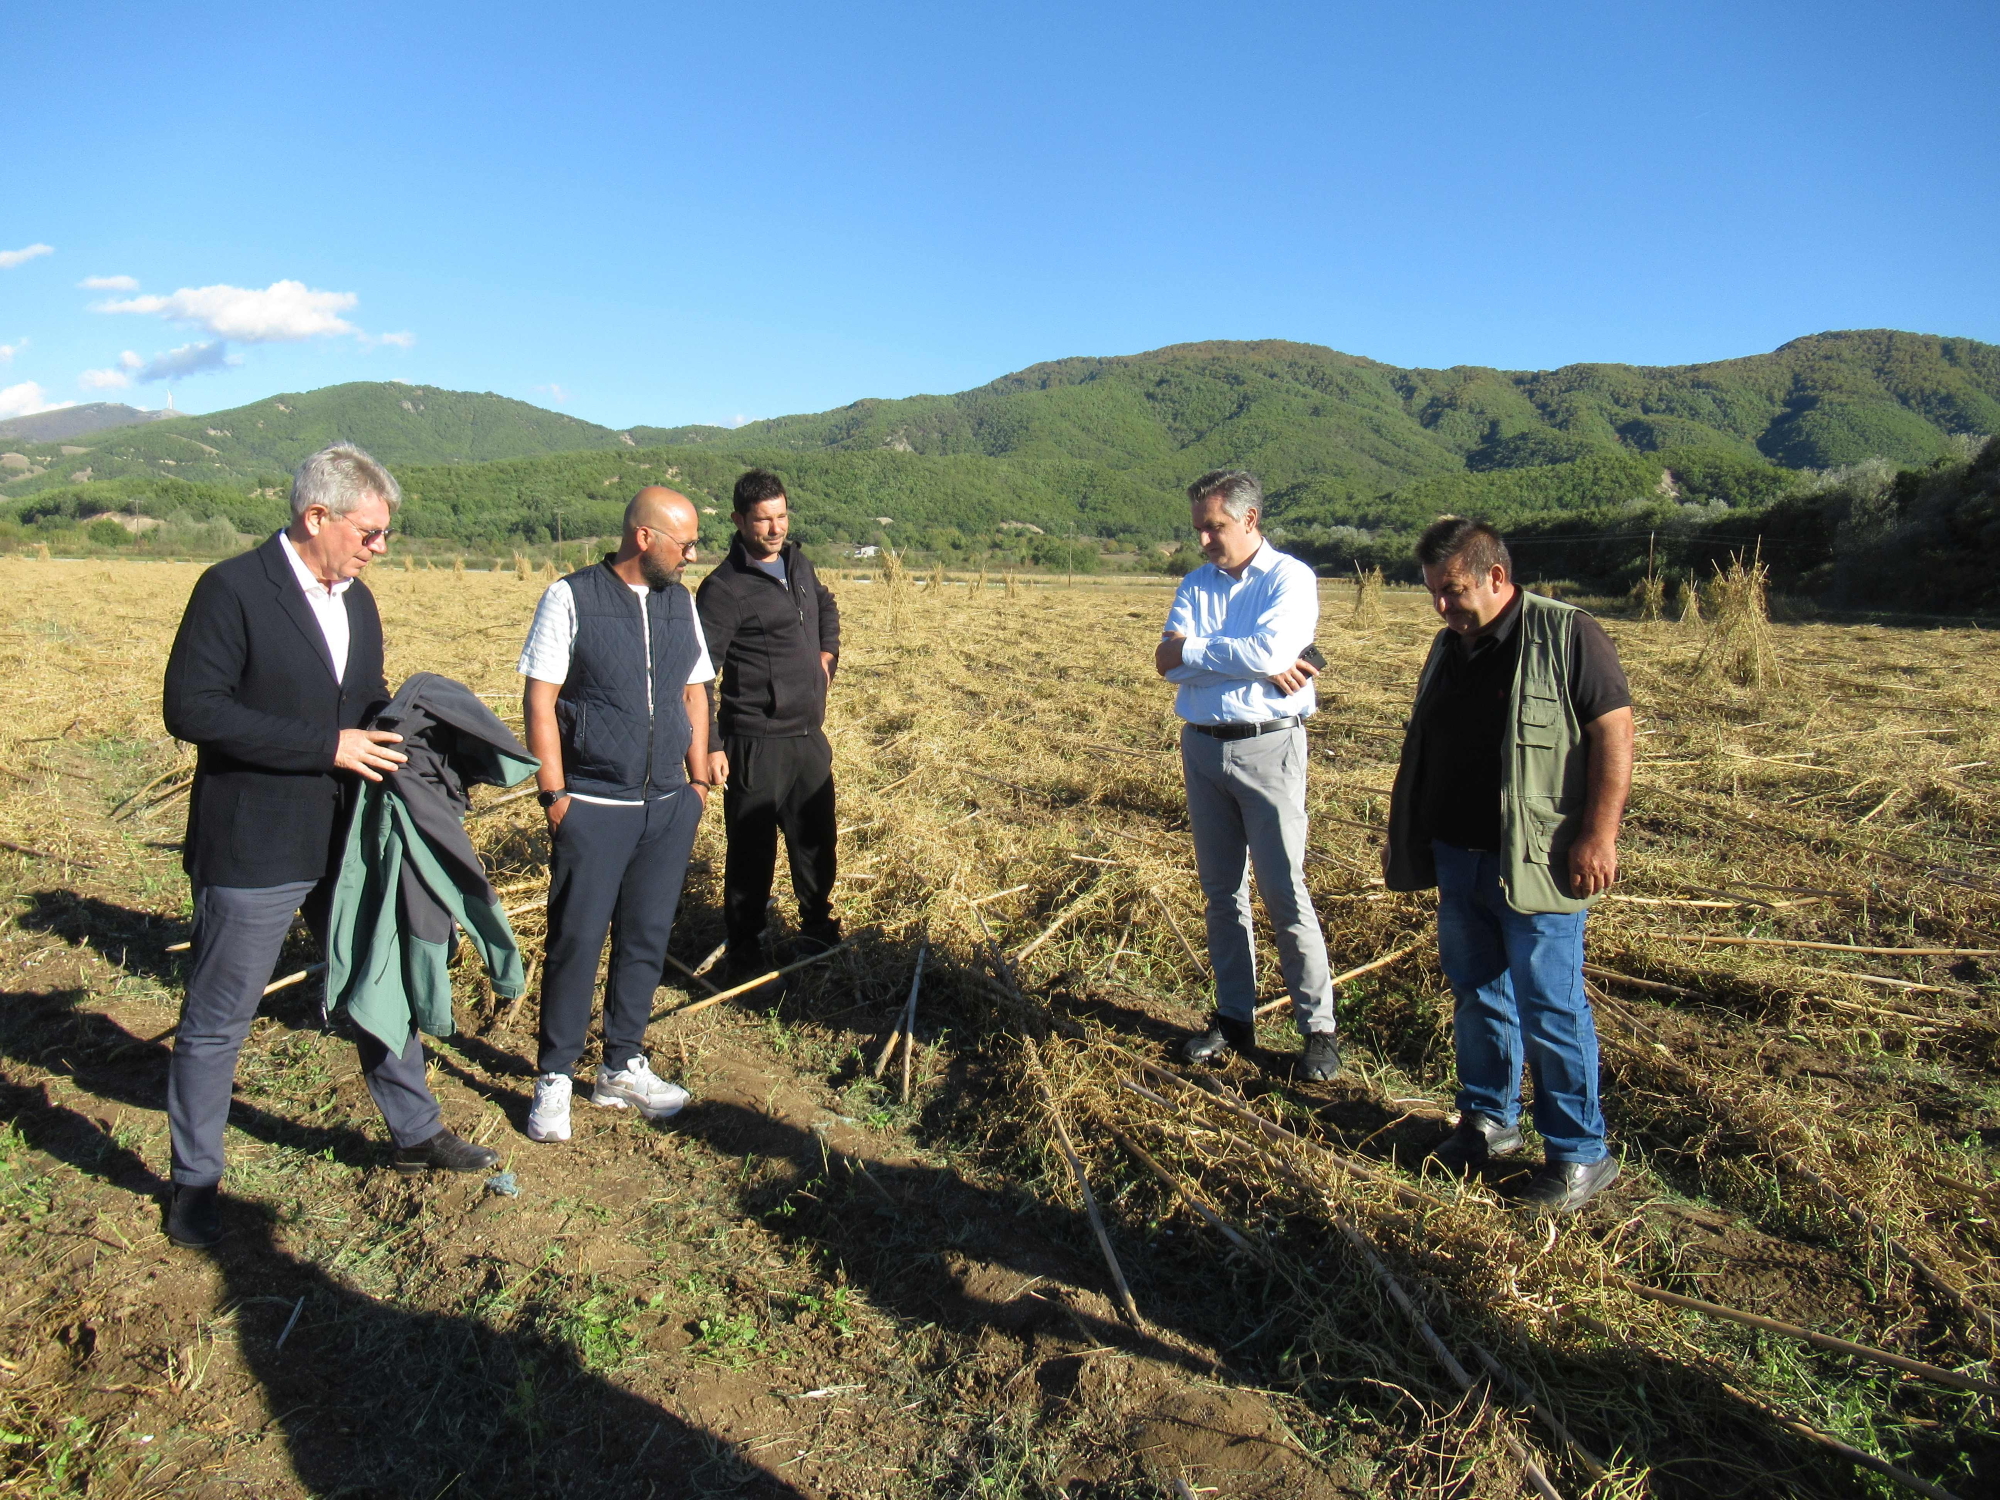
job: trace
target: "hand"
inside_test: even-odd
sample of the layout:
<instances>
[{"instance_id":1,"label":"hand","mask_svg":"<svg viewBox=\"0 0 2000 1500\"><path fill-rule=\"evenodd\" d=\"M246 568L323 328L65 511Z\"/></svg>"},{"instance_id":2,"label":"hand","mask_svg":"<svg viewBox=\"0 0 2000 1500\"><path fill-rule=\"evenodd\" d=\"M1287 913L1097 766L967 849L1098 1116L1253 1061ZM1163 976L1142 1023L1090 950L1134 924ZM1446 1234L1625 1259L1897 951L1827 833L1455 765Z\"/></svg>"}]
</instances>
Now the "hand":
<instances>
[{"instance_id":1,"label":"hand","mask_svg":"<svg viewBox=\"0 0 2000 1500\"><path fill-rule=\"evenodd\" d=\"M1297 660L1291 668L1273 675L1267 680L1288 696L1296 692L1318 675L1318 669L1303 660Z\"/></svg>"},{"instance_id":2,"label":"hand","mask_svg":"<svg viewBox=\"0 0 2000 1500\"><path fill-rule=\"evenodd\" d=\"M394 732L351 729L341 730L334 760L334 768L351 772L371 781L382 781L382 773L392 773L407 761L407 755L383 747L402 742L402 737Z\"/></svg>"},{"instance_id":3,"label":"hand","mask_svg":"<svg viewBox=\"0 0 2000 1500\"><path fill-rule=\"evenodd\" d=\"M1187 637L1182 632L1166 632L1155 651L1156 671L1162 675L1183 665L1183 643Z\"/></svg>"},{"instance_id":4,"label":"hand","mask_svg":"<svg viewBox=\"0 0 2000 1500\"><path fill-rule=\"evenodd\" d=\"M566 795L552 802L545 812L551 834L557 829L565 816L570 802L570 797Z\"/></svg>"},{"instance_id":5,"label":"hand","mask_svg":"<svg viewBox=\"0 0 2000 1500\"><path fill-rule=\"evenodd\" d=\"M1572 893L1579 899L1594 895L1610 888L1617 878L1618 859L1615 838L1604 836L1587 836L1578 838L1569 851L1569 865Z\"/></svg>"},{"instance_id":6,"label":"hand","mask_svg":"<svg viewBox=\"0 0 2000 1500\"><path fill-rule=\"evenodd\" d=\"M710 785L716 787L720 787L726 784L729 774L729 764L726 753L711 751L708 760Z\"/></svg>"}]
</instances>

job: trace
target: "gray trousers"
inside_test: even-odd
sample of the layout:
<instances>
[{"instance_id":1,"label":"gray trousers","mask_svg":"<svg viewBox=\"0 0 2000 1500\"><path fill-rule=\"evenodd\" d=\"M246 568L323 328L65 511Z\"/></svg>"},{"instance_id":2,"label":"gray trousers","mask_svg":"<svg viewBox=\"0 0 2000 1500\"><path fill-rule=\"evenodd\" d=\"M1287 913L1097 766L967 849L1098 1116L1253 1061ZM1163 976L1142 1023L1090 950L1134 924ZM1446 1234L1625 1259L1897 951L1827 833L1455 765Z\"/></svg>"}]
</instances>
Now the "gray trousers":
<instances>
[{"instance_id":1,"label":"gray trousers","mask_svg":"<svg viewBox=\"0 0 2000 1500\"><path fill-rule=\"evenodd\" d=\"M1226 742L1183 726L1181 753L1219 1015L1248 1022L1255 1017L1257 982L1250 897L1251 870L1270 919L1296 1023L1302 1034L1335 1031L1334 997L1322 931L1303 876L1307 823L1305 803L1307 743L1304 727Z\"/></svg>"},{"instance_id":2,"label":"gray trousers","mask_svg":"<svg viewBox=\"0 0 2000 1500\"><path fill-rule=\"evenodd\" d=\"M169 1065L168 1110L172 1149L171 1181L180 1185L205 1186L220 1182L224 1169L224 1135L238 1057L295 915L303 906L317 931L328 882L307 881L262 888L200 887L194 894L193 964ZM364 1031L356 1037L365 1080L397 1146L417 1145L442 1129L441 1113L427 1085L421 1036L414 1036L401 1056Z\"/></svg>"}]
</instances>

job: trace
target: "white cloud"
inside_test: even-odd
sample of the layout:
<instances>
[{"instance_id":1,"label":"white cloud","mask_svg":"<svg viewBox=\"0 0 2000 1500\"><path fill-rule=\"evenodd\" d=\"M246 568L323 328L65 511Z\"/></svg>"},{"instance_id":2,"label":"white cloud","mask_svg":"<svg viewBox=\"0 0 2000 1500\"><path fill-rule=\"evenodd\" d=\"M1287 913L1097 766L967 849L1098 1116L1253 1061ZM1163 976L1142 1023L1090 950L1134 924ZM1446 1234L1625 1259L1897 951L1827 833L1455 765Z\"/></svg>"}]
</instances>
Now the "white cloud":
<instances>
[{"instance_id":1,"label":"white cloud","mask_svg":"<svg viewBox=\"0 0 2000 1500\"><path fill-rule=\"evenodd\" d=\"M126 275L86 277L77 284L80 289L100 291L136 291L140 284L137 279Z\"/></svg>"},{"instance_id":2,"label":"white cloud","mask_svg":"<svg viewBox=\"0 0 2000 1500\"><path fill-rule=\"evenodd\" d=\"M570 399L571 393L559 384L551 383L534 387L535 391L546 394L554 402L559 405L565 403Z\"/></svg>"},{"instance_id":3,"label":"white cloud","mask_svg":"<svg viewBox=\"0 0 2000 1500\"><path fill-rule=\"evenodd\" d=\"M86 389L97 390L123 389L130 386L133 372L141 368L145 363L136 352L127 350L122 353L115 367L84 370L79 377L79 384Z\"/></svg>"},{"instance_id":4,"label":"white cloud","mask_svg":"<svg viewBox=\"0 0 2000 1500\"><path fill-rule=\"evenodd\" d=\"M378 335L360 334L359 341L365 346L385 346L408 350L414 347L417 340L413 333L406 331L397 331Z\"/></svg>"},{"instance_id":5,"label":"white cloud","mask_svg":"<svg viewBox=\"0 0 2000 1500\"><path fill-rule=\"evenodd\" d=\"M49 403L41 386L35 382L29 381L0 389L0 418L30 415L75 404L71 402Z\"/></svg>"},{"instance_id":6,"label":"white cloud","mask_svg":"<svg viewBox=\"0 0 2000 1500\"><path fill-rule=\"evenodd\" d=\"M223 285L180 289L170 295L148 295L97 304L94 310L102 313L156 315L172 320L194 323L219 340L246 342L290 341L359 332L339 315L357 304L357 294L312 290L299 281L281 280L262 290Z\"/></svg>"},{"instance_id":7,"label":"white cloud","mask_svg":"<svg viewBox=\"0 0 2000 1500\"><path fill-rule=\"evenodd\" d=\"M18 343L10 345L0 344L0 364L10 363L15 356L29 346L29 339L23 336Z\"/></svg>"},{"instance_id":8,"label":"white cloud","mask_svg":"<svg viewBox=\"0 0 2000 1500\"><path fill-rule=\"evenodd\" d=\"M18 250L0 251L0 270L11 269L39 256L53 253L53 246L41 243L36 243Z\"/></svg>"}]
</instances>

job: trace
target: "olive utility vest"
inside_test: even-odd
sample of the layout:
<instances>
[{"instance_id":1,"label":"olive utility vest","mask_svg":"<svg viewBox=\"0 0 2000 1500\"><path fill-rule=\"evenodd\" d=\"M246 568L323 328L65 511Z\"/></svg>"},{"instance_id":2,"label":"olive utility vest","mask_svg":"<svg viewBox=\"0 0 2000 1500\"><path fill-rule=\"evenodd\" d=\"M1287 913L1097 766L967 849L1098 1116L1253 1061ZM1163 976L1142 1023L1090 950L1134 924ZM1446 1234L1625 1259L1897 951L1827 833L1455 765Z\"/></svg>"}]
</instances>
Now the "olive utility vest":
<instances>
[{"instance_id":1,"label":"olive utility vest","mask_svg":"<svg viewBox=\"0 0 2000 1500\"><path fill-rule=\"evenodd\" d=\"M1519 653L1502 753L1503 880L1509 905L1522 913L1574 913L1591 903L1571 896L1567 856L1580 827L1587 787L1587 743L1569 694L1576 607L1523 591L1518 621ZM1416 781L1423 758L1425 697L1438 679L1443 652L1455 648L1449 630L1439 630L1422 671L1393 789L1388 838L1387 889L1407 891L1434 888L1437 883L1433 851L1418 839L1415 827Z\"/></svg>"},{"instance_id":2,"label":"olive utility vest","mask_svg":"<svg viewBox=\"0 0 2000 1500\"><path fill-rule=\"evenodd\" d=\"M691 595L678 583L640 596L611 570L609 557L602 563L567 575L578 619L570 669L556 701L566 786L573 792L615 800L648 800L670 794L685 785L684 761L693 735L682 692L702 652Z\"/></svg>"}]
</instances>

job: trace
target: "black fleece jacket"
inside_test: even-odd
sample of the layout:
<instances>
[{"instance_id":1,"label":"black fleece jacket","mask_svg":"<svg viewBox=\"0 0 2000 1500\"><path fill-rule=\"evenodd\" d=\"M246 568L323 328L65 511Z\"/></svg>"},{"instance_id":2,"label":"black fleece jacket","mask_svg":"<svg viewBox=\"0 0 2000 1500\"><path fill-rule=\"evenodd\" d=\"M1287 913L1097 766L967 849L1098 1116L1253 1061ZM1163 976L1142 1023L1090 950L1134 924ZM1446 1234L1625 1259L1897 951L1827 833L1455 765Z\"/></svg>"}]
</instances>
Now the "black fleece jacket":
<instances>
[{"instance_id":1,"label":"black fleece jacket","mask_svg":"<svg viewBox=\"0 0 2000 1500\"><path fill-rule=\"evenodd\" d=\"M720 750L725 736L792 737L812 733L824 720L827 680L820 653L839 654L839 614L834 595L819 581L812 564L796 544L787 541L780 550L788 581L784 584L750 564L740 537L733 540L727 555L701 584L695 599L719 688L710 748Z\"/></svg>"}]
</instances>

